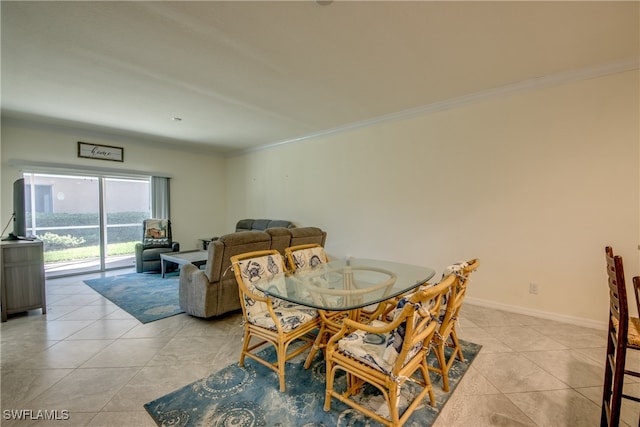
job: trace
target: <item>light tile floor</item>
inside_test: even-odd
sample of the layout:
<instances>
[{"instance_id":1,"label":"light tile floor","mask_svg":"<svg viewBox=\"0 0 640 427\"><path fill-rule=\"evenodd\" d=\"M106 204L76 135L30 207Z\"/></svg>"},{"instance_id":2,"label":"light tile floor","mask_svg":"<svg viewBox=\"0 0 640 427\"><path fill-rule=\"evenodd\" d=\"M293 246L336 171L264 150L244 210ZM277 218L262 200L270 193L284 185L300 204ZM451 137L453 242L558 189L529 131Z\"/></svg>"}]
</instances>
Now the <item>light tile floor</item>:
<instances>
[{"instance_id":1,"label":"light tile floor","mask_svg":"<svg viewBox=\"0 0 640 427\"><path fill-rule=\"evenodd\" d=\"M14 316L0 326L1 394L1 426L53 425L58 426L156 426L142 407L146 403L237 361L242 337L239 314L235 314L212 320L202 320L184 314L143 325L84 284L82 280L101 276L101 274L47 280L48 313L44 317L39 310ZM459 337L484 345L482 350L436 421L435 427L462 426L599 426L606 332L488 308L465 303L459 325ZM70 419L54 421L18 421L9 419L11 410L32 410L35 417L38 410L58 410L59 419L68 411ZM639 424L640 404L624 400L622 426L635 427ZM640 396L640 380L627 376L626 391ZM640 367L640 354L629 355L628 363ZM119 270L107 275L122 274L129 271Z\"/></svg>"}]
</instances>

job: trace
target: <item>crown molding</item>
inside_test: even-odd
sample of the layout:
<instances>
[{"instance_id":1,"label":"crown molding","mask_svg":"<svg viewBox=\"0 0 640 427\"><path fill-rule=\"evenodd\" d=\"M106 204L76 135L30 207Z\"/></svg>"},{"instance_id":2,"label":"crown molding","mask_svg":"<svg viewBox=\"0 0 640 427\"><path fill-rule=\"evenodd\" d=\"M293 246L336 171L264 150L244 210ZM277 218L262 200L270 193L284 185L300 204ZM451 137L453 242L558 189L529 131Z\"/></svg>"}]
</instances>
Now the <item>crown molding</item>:
<instances>
[{"instance_id":1,"label":"crown molding","mask_svg":"<svg viewBox=\"0 0 640 427\"><path fill-rule=\"evenodd\" d=\"M618 61L581 68L523 81L470 94L393 113L361 121L299 137L276 142L262 146L229 153L224 157L230 157L273 148L283 145L295 143L321 137L350 131L387 122L416 117L456 108L496 98L503 97L522 92L552 87L639 69L640 65L640 58L635 57Z\"/></svg>"}]
</instances>

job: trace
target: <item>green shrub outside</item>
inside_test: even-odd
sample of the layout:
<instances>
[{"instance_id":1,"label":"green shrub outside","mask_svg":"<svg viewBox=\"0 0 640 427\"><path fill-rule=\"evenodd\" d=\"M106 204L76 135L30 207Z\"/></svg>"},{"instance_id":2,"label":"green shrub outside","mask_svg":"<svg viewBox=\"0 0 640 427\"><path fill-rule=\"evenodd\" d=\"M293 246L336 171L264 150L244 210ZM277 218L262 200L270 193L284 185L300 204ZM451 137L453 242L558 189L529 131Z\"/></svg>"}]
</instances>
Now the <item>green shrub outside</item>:
<instances>
[{"instance_id":1,"label":"green shrub outside","mask_svg":"<svg viewBox=\"0 0 640 427\"><path fill-rule=\"evenodd\" d=\"M69 225L77 225L81 226L90 225L97 225L99 222L99 213L43 213L37 212L36 217L38 227ZM143 220L149 217L149 212L123 212L107 213L107 220L109 224L118 224L139 223L141 233ZM27 214L27 222L30 223L31 216L29 212Z\"/></svg>"},{"instance_id":2,"label":"green shrub outside","mask_svg":"<svg viewBox=\"0 0 640 427\"><path fill-rule=\"evenodd\" d=\"M60 227L69 226L69 228L38 231L38 238L43 239L45 263L68 261L82 259L98 258L100 253L99 213L36 213L36 227ZM121 227L108 227L106 239L108 244L108 256L134 254L135 244L142 240L142 222L149 217L149 212L118 212L116 213L107 213L107 224L111 225L122 224L136 224L131 226ZM27 212L27 224L31 224L31 215ZM93 228L85 228L77 229L76 226L90 226Z\"/></svg>"},{"instance_id":3,"label":"green shrub outside","mask_svg":"<svg viewBox=\"0 0 640 427\"><path fill-rule=\"evenodd\" d=\"M84 259L99 258L100 254L100 248L97 246L89 246L70 248L61 250L45 251L44 254L44 263L50 263L68 261ZM107 252L109 256L113 256L133 254L135 249L135 245L137 241L123 243L111 244L107 244Z\"/></svg>"},{"instance_id":4,"label":"green shrub outside","mask_svg":"<svg viewBox=\"0 0 640 427\"><path fill-rule=\"evenodd\" d=\"M45 247L49 250L57 250L75 247L82 245L86 241L82 238L69 235L61 235L49 232L45 232L44 234L38 236L40 240L42 240Z\"/></svg>"},{"instance_id":5,"label":"green shrub outside","mask_svg":"<svg viewBox=\"0 0 640 427\"><path fill-rule=\"evenodd\" d=\"M99 227L99 215L95 213L36 213L36 227L62 227L68 224L69 228L63 229L38 231L38 237L43 239L45 252L65 248L98 246L100 242ZM118 224L137 224L132 226L120 227L108 227L107 232L107 240L108 244L117 243L137 242L142 240L142 222L150 215L146 212L119 212L115 213L107 213L107 224L111 225ZM77 229L76 226L92 226L92 228ZM27 224L31 224L30 214L27 214Z\"/></svg>"}]
</instances>

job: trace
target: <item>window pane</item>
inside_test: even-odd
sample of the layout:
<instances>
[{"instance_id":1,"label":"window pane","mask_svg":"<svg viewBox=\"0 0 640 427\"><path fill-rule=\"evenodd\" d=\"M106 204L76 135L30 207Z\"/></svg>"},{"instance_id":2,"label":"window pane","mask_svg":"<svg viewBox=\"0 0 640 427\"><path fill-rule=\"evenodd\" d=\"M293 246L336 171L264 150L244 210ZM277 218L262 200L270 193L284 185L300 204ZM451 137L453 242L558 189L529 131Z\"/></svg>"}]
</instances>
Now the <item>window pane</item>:
<instances>
[{"instance_id":1,"label":"window pane","mask_svg":"<svg viewBox=\"0 0 640 427\"><path fill-rule=\"evenodd\" d=\"M40 174L25 174L25 181L27 188L27 234L32 234L43 240L44 246L45 267L47 274L57 271L68 275L87 264L99 265L100 252L99 182L97 177L68 176Z\"/></svg>"},{"instance_id":2,"label":"window pane","mask_svg":"<svg viewBox=\"0 0 640 427\"><path fill-rule=\"evenodd\" d=\"M126 178L25 173L25 196L27 235L35 235L44 242L45 274L50 277L123 267L135 266L135 244L142 239L142 221L150 215L149 178Z\"/></svg>"},{"instance_id":3,"label":"window pane","mask_svg":"<svg viewBox=\"0 0 640 427\"><path fill-rule=\"evenodd\" d=\"M104 191L106 218L107 263L123 262L127 257L132 265L135 245L142 240L142 221L150 216L149 186L149 179L104 178Z\"/></svg>"}]
</instances>

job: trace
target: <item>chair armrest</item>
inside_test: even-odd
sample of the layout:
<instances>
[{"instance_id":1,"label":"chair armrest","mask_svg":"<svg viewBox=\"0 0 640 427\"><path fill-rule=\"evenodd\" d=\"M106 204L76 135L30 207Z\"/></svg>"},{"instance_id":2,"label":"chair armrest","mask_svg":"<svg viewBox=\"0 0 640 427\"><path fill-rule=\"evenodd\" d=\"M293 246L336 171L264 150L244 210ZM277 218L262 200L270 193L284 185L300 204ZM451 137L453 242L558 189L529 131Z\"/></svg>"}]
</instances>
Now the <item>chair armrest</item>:
<instances>
[{"instance_id":1,"label":"chair armrest","mask_svg":"<svg viewBox=\"0 0 640 427\"><path fill-rule=\"evenodd\" d=\"M370 333L385 334L390 332L398 327L402 322L406 321L406 316L400 316L392 322L377 321L375 326L369 323L367 324L355 321L351 319L344 319L340 331L333 335L327 344L327 348L333 347L335 343L348 334L356 330L362 330ZM407 309L413 309L410 305Z\"/></svg>"},{"instance_id":2,"label":"chair armrest","mask_svg":"<svg viewBox=\"0 0 640 427\"><path fill-rule=\"evenodd\" d=\"M345 319L343 322L343 328L351 330L362 330L371 333L375 333L382 334L387 333L397 328L402 322L407 320L403 318L399 318L394 321L389 323L378 321L379 323L375 326L371 324L367 324L358 322L351 319Z\"/></svg>"},{"instance_id":3,"label":"chair armrest","mask_svg":"<svg viewBox=\"0 0 640 427\"><path fill-rule=\"evenodd\" d=\"M138 273L142 273L143 271L143 264L142 255L144 248L143 244L141 243L136 243L135 248L135 253L136 263L135 261L136 268L136 272Z\"/></svg>"},{"instance_id":4,"label":"chair armrest","mask_svg":"<svg viewBox=\"0 0 640 427\"><path fill-rule=\"evenodd\" d=\"M172 252L179 252L180 250L180 246L179 242L173 242L171 248L172 248Z\"/></svg>"}]
</instances>

